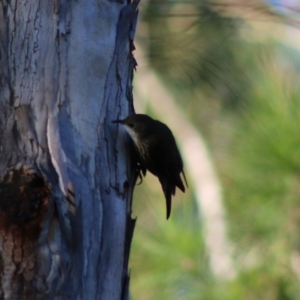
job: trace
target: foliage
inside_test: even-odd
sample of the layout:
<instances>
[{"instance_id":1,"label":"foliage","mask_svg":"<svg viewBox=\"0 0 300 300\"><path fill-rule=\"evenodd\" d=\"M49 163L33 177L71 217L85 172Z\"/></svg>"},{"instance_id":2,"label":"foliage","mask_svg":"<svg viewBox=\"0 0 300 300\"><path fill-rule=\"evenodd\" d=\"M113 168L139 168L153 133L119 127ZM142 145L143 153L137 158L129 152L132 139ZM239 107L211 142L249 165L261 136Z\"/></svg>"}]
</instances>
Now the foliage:
<instances>
[{"instance_id":1,"label":"foliage","mask_svg":"<svg viewBox=\"0 0 300 300\"><path fill-rule=\"evenodd\" d=\"M245 28L249 25L218 13L204 2L192 5L197 18L191 18L190 22L177 20L185 29L178 32L171 25L176 21L161 17L150 23L150 55L153 64L178 98L178 102L207 139L222 181L231 239L234 244L235 252L234 260L238 275L230 281L221 281L213 276L209 268L208 254L203 241L201 221L195 221L193 204L184 200L182 207L188 205L189 209L180 214L181 207L177 206L175 215L167 222L160 216L143 226L138 224L132 251L132 289L133 299L150 300L154 299L217 300L221 299L240 300L264 299L273 300L296 300L300 298L299 282L300 278L300 204L299 200L300 186L300 92L299 88L300 74L299 52L271 39L260 40L245 38ZM169 16L178 5L178 1L166 1L164 5L160 2L152 2L145 18L153 21L153 14ZM247 27L246 32L252 32Z\"/></svg>"},{"instance_id":2,"label":"foliage","mask_svg":"<svg viewBox=\"0 0 300 300\"><path fill-rule=\"evenodd\" d=\"M231 232L241 257L238 261L243 261L247 255L252 254L252 261L246 269L255 267L265 271L257 274L257 278L266 281L266 285L272 285L273 297L267 295L269 289L265 289L264 299L297 299L299 291L296 287L299 281L298 263L296 261L300 254L300 241L298 233L300 222L299 188L300 162L299 152L300 146L299 128L300 124L300 94L297 84L300 78L292 62L283 56L285 52L279 50L275 52L270 51L268 57L264 56L258 67L253 84L243 111L235 125L234 133L228 153L228 160L223 167L223 175L226 191L226 199L230 216Z\"/></svg>"}]
</instances>

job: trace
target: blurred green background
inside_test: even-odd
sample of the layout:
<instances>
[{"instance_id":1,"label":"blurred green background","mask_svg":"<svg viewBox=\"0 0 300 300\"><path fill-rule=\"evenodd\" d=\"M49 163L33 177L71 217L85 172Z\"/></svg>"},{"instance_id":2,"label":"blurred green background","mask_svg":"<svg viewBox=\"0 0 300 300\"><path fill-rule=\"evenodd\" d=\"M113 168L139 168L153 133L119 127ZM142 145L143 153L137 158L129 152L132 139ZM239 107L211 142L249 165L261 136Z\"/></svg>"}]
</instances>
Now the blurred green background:
<instances>
[{"instance_id":1,"label":"blurred green background","mask_svg":"<svg viewBox=\"0 0 300 300\"><path fill-rule=\"evenodd\" d=\"M204 1L151 0L142 4L136 41L142 48L151 68L155 71L174 99L175 104L204 139L209 150L222 189L222 204L225 210L226 236L230 244L231 274L216 274L212 265L201 209L197 203L193 184L187 168L186 171L190 185L186 194L177 191L170 220L165 221L165 201L157 179L148 173L142 185L136 186L133 204L133 217L138 216L130 257L131 283L131 296L133 300L227 300L293 300L300 299L300 113L300 57L299 53L300 13L296 9L285 10L260 1ZM156 118L155 111L148 102L144 110ZM140 65L135 76L139 76Z\"/></svg>"}]
</instances>

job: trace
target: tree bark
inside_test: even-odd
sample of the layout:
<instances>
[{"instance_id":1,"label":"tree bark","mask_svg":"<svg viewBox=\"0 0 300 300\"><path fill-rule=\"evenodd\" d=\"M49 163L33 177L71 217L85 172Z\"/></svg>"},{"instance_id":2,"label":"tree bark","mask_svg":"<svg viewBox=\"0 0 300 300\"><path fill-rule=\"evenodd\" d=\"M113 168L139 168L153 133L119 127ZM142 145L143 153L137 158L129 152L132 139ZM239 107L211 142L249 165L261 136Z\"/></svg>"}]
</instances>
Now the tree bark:
<instances>
[{"instance_id":1,"label":"tree bark","mask_svg":"<svg viewBox=\"0 0 300 300\"><path fill-rule=\"evenodd\" d=\"M135 61L132 55L134 30L136 25L138 0L130 4L122 1L86 0L71 1L65 0L26 1L0 0L0 229L0 299L128 299L128 255L135 222L130 218L132 193L136 177L135 167L129 158L128 141L111 121L128 115L133 112L132 97L132 78Z\"/></svg>"}]
</instances>

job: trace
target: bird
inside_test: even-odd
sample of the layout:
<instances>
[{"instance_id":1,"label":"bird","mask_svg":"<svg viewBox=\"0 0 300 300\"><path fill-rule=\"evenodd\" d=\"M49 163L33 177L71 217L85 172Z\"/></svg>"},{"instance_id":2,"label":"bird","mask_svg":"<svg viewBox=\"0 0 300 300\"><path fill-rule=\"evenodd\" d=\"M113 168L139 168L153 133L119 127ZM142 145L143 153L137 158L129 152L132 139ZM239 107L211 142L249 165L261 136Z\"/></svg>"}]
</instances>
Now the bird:
<instances>
[{"instance_id":1,"label":"bird","mask_svg":"<svg viewBox=\"0 0 300 300\"><path fill-rule=\"evenodd\" d=\"M176 187L185 193L185 185L188 187L188 185L183 168L183 162L174 137L171 131L167 125L144 114L131 114L124 119L120 119L112 121L114 123L118 123L124 126L132 140L138 155L138 162L144 176L146 175L146 170L147 170L157 177L161 185L166 201L166 218L169 219L171 213L172 197L175 195ZM184 184L181 175L182 174L185 184Z\"/></svg>"}]
</instances>

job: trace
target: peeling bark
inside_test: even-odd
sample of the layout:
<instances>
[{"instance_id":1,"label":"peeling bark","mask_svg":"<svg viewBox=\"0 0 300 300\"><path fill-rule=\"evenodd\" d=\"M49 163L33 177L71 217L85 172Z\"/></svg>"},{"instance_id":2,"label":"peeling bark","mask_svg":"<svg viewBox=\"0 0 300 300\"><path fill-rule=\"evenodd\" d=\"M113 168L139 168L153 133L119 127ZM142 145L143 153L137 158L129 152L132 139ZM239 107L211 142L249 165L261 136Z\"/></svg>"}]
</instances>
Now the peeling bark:
<instances>
[{"instance_id":1,"label":"peeling bark","mask_svg":"<svg viewBox=\"0 0 300 300\"><path fill-rule=\"evenodd\" d=\"M0 4L0 230L0 299L128 299L128 256L135 222L130 218L132 193L136 177L135 167L129 158L128 142L110 121L133 113L132 94L132 78L135 61L132 55L134 30L137 16L137 0L131 4L101 0L9 1L2 0Z\"/></svg>"}]
</instances>

